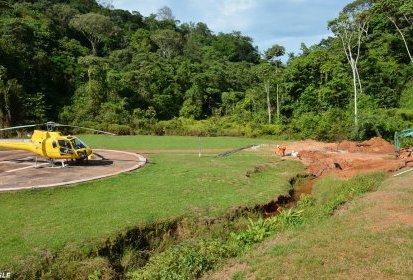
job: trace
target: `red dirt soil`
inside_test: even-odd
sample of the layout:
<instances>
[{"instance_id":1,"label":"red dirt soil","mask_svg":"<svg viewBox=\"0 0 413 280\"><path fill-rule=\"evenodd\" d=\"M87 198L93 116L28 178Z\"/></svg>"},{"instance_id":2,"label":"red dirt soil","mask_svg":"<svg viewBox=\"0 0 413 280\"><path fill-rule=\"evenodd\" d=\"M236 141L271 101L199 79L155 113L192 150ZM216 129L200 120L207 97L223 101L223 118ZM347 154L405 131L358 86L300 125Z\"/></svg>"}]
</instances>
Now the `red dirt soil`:
<instances>
[{"instance_id":1,"label":"red dirt soil","mask_svg":"<svg viewBox=\"0 0 413 280\"><path fill-rule=\"evenodd\" d=\"M307 167L310 173L318 177L327 174L333 174L339 177L348 178L361 173L372 172L376 171L393 172L408 166L413 166L413 157L410 150L403 150L398 158L396 155L394 146L385 140L377 137L363 142L355 142L345 141L338 143L324 143L311 140L307 140L293 143L287 146L287 155L294 151L299 153L298 157Z\"/></svg>"}]
</instances>

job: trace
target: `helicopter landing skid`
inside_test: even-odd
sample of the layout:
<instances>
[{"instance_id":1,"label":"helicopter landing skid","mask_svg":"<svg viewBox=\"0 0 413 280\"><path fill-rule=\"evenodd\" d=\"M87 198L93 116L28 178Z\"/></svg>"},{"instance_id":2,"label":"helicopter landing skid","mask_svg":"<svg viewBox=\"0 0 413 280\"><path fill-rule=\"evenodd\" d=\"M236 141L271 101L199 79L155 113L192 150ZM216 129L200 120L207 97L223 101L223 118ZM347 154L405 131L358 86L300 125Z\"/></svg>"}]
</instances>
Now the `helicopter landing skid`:
<instances>
[{"instance_id":1,"label":"helicopter landing skid","mask_svg":"<svg viewBox=\"0 0 413 280\"><path fill-rule=\"evenodd\" d=\"M66 164L64 160L56 161L52 159L48 159L49 167L54 168L64 168L68 166L68 164ZM61 163L61 166L54 164L56 163Z\"/></svg>"}]
</instances>

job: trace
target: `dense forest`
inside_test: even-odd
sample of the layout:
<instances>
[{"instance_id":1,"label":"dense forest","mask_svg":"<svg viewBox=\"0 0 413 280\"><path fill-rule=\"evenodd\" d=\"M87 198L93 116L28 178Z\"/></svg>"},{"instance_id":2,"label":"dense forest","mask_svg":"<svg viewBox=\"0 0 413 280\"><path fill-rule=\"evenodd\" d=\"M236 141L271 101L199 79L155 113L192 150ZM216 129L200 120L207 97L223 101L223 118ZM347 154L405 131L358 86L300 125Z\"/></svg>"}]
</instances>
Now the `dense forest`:
<instances>
[{"instance_id":1,"label":"dense forest","mask_svg":"<svg viewBox=\"0 0 413 280\"><path fill-rule=\"evenodd\" d=\"M116 9L102 2L91 0L0 0L0 126L41 123L50 120L103 129L121 134L238 135L255 136L264 135L331 140L366 138L377 134L390 139L395 131L413 126L413 57L413 0L357 0L343 8L339 15L327 24L334 35L313 46L301 45L301 54L290 54L287 63L280 61L286 49L278 44L260 53L251 38L238 32L214 34L205 23L180 23L168 7L160 8L156 14L145 17L139 13Z\"/></svg>"}]
</instances>

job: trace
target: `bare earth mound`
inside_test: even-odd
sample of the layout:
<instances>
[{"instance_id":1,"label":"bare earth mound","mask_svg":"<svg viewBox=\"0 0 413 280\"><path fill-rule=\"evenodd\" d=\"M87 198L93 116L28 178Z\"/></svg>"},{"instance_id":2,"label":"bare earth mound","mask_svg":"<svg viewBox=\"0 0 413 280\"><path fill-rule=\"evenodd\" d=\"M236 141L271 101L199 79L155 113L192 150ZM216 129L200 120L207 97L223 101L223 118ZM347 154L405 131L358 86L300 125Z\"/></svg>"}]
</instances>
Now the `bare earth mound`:
<instances>
[{"instance_id":1,"label":"bare earth mound","mask_svg":"<svg viewBox=\"0 0 413 280\"><path fill-rule=\"evenodd\" d=\"M395 150L392 144L381 138L376 137L367 141L359 142L344 141L339 143L324 143L312 140L307 140L293 143L287 146L287 155L294 151L299 153L299 158L307 167L310 173L316 176L321 176L327 174L334 174L340 177L347 178L351 177L360 173L372 172L376 171L393 172L408 166L413 166L413 158L410 152L402 152L400 157L396 156Z\"/></svg>"}]
</instances>

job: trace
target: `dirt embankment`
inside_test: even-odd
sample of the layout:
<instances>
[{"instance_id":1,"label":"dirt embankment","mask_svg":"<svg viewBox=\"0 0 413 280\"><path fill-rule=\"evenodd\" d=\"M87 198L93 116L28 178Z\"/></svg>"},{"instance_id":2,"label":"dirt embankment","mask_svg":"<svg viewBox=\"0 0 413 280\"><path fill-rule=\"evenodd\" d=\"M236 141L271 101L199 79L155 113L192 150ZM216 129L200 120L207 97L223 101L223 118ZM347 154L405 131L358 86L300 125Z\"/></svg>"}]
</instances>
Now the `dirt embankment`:
<instances>
[{"instance_id":1,"label":"dirt embankment","mask_svg":"<svg viewBox=\"0 0 413 280\"><path fill-rule=\"evenodd\" d=\"M345 141L337 143L324 143L312 140L307 140L293 143L287 147L287 155L294 151L298 151L300 160L306 165L310 173L318 177L327 174L334 174L345 179L361 173L378 171L391 172L396 171L407 166L413 166L413 158L411 150L406 149L401 151L400 156L397 156L393 145L385 140L377 137L363 142L357 142Z\"/></svg>"}]
</instances>

